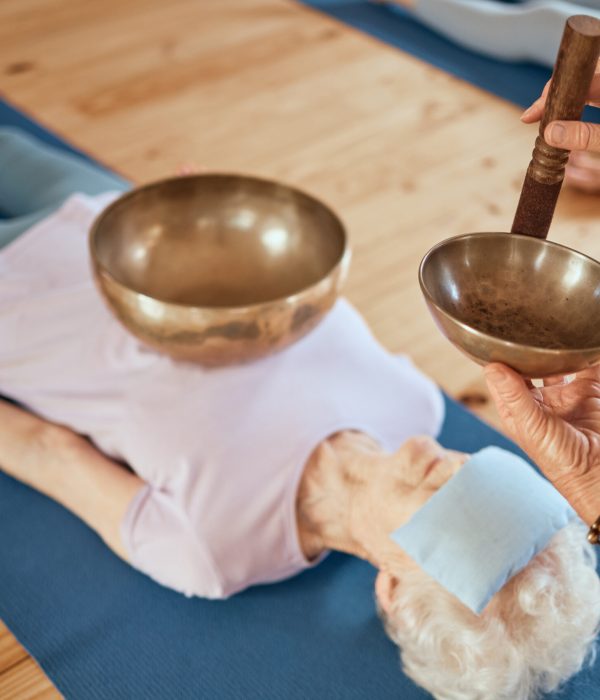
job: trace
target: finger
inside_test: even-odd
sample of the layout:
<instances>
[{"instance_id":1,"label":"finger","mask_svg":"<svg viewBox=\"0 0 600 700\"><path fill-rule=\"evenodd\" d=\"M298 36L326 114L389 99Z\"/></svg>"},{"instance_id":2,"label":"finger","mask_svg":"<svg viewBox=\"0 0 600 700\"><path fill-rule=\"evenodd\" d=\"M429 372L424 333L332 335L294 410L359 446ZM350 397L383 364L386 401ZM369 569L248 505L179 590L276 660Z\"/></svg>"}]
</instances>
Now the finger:
<instances>
[{"instance_id":1,"label":"finger","mask_svg":"<svg viewBox=\"0 0 600 700\"><path fill-rule=\"evenodd\" d=\"M543 387L559 386L565 384L565 376L554 376L552 377L548 377L543 379Z\"/></svg>"},{"instance_id":2,"label":"finger","mask_svg":"<svg viewBox=\"0 0 600 700\"><path fill-rule=\"evenodd\" d=\"M520 118L522 122L527 123L534 123L540 120L543 114L545 103L545 98L538 98L534 103L523 112Z\"/></svg>"},{"instance_id":3,"label":"finger","mask_svg":"<svg viewBox=\"0 0 600 700\"><path fill-rule=\"evenodd\" d=\"M568 165L573 167L586 169L600 172L600 153L596 153L589 151L572 151L569 156Z\"/></svg>"},{"instance_id":4,"label":"finger","mask_svg":"<svg viewBox=\"0 0 600 700\"><path fill-rule=\"evenodd\" d=\"M565 170L565 184L586 193L593 194L600 192L600 172L586 168L582 168L567 166Z\"/></svg>"},{"instance_id":5,"label":"finger","mask_svg":"<svg viewBox=\"0 0 600 700\"><path fill-rule=\"evenodd\" d=\"M551 82L551 80L548 80L545 85L540 97L529 107L525 110L521 116L521 120L525 123L532 123L540 120L544 109Z\"/></svg>"},{"instance_id":6,"label":"finger","mask_svg":"<svg viewBox=\"0 0 600 700\"><path fill-rule=\"evenodd\" d=\"M549 92L552 81L551 77L545 84L543 89L541 95L540 99L546 100Z\"/></svg>"},{"instance_id":7,"label":"finger","mask_svg":"<svg viewBox=\"0 0 600 700\"><path fill-rule=\"evenodd\" d=\"M525 383L531 394L537 401L543 401L543 395L541 391L543 387L543 380L538 380L524 379ZM537 384L534 382L538 382Z\"/></svg>"},{"instance_id":8,"label":"finger","mask_svg":"<svg viewBox=\"0 0 600 700\"><path fill-rule=\"evenodd\" d=\"M489 392L495 405L502 424L510 435L514 434L516 427L515 423L509 408L505 404L497 389L495 383L488 381L486 376L486 381Z\"/></svg>"},{"instance_id":9,"label":"finger","mask_svg":"<svg viewBox=\"0 0 600 700\"><path fill-rule=\"evenodd\" d=\"M600 99L600 61L598 61L595 74L592 80L588 94L588 104L593 104Z\"/></svg>"},{"instance_id":10,"label":"finger","mask_svg":"<svg viewBox=\"0 0 600 700\"><path fill-rule=\"evenodd\" d=\"M485 377L494 399L498 398L505 413L509 413L511 418L513 434L516 438L517 432L526 434L528 438L533 438L538 432L545 417L541 408L529 389L525 380L511 369L495 362L484 369Z\"/></svg>"},{"instance_id":11,"label":"finger","mask_svg":"<svg viewBox=\"0 0 600 700\"><path fill-rule=\"evenodd\" d=\"M547 126L544 132L544 139L550 145L561 149L600 152L600 125L592 124L586 122L572 121L554 121Z\"/></svg>"},{"instance_id":12,"label":"finger","mask_svg":"<svg viewBox=\"0 0 600 700\"><path fill-rule=\"evenodd\" d=\"M600 381L600 364L581 371L575 374L572 381L574 381L582 379L596 381Z\"/></svg>"},{"instance_id":13,"label":"finger","mask_svg":"<svg viewBox=\"0 0 600 700\"><path fill-rule=\"evenodd\" d=\"M541 401L543 396L540 390L543 388L543 381L538 379L534 380L528 378L524 378L524 382L531 394L536 400ZM538 382L537 384L534 382Z\"/></svg>"},{"instance_id":14,"label":"finger","mask_svg":"<svg viewBox=\"0 0 600 700\"><path fill-rule=\"evenodd\" d=\"M533 123L539 121L542 117L552 80L551 78L545 85L540 97L532 103L530 107L525 110L521 116L521 120L525 123ZM588 99L587 104L598 106L600 98L600 59L596 68L596 72L592 80L588 94Z\"/></svg>"}]
</instances>

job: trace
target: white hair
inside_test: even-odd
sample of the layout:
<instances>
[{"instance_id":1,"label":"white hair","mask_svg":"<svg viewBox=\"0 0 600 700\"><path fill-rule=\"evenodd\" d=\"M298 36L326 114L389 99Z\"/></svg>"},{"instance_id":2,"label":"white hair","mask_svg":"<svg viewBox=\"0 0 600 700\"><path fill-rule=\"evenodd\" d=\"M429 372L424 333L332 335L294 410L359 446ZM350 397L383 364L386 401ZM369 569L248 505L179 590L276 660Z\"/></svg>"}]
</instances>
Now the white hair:
<instances>
[{"instance_id":1,"label":"white hair","mask_svg":"<svg viewBox=\"0 0 600 700\"><path fill-rule=\"evenodd\" d=\"M572 523L554 536L549 545L497 593L479 617L416 566L407 567L394 590L389 611L381 614L388 634L400 647L400 654L405 673L439 700L528 700L556 688L595 658L595 639L600 619L600 582L595 569L596 558L592 545L587 544L584 527L579 523Z\"/></svg>"}]
</instances>

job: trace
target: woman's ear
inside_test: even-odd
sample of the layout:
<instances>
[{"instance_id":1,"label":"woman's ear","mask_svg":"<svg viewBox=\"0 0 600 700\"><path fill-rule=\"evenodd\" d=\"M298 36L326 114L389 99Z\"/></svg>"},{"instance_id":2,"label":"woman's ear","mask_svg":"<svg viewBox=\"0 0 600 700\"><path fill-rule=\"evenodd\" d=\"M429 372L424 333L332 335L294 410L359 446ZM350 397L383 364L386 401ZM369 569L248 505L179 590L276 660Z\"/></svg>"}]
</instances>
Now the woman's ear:
<instances>
[{"instance_id":1,"label":"woman's ear","mask_svg":"<svg viewBox=\"0 0 600 700\"><path fill-rule=\"evenodd\" d=\"M395 589L398 584L398 579L391 575L383 571L379 571L375 581L375 594L378 602L383 612L387 615L391 613L393 594Z\"/></svg>"}]
</instances>

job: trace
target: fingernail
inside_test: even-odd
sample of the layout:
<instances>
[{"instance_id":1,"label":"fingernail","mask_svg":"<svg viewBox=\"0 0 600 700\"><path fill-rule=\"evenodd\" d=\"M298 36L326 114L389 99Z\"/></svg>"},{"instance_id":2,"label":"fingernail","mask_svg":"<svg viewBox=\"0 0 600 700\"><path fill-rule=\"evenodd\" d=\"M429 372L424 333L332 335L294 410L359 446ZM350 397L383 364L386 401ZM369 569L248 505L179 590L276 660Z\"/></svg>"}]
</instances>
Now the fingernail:
<instances>
[{"instance_id":1,"label":"fingernail","mask_svg":"<svg viewBox=\"0 0 600 700\"><path fill-rule=\"evenodd\" d=\"M559 145L563 143L566 139L566 129L562 124L558 123L553 123L546 128L545 134L546 140L550 142L555 145Z\"/></svg>"}]
</instances>

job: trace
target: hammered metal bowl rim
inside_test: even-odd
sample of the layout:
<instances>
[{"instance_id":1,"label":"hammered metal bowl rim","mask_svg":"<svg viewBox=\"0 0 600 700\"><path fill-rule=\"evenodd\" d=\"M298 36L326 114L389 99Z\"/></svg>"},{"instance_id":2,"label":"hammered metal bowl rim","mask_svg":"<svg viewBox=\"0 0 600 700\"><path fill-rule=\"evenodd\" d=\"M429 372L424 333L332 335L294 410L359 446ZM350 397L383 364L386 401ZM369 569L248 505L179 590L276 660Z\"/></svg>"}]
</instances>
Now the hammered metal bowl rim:
<instances>
[{"instance_id":1,"label":"hammered metal bowl rim","mask_svg":"<svg viewBox=\"0 0 600 700\"><path fill-rule=\"evenodd\" d=\"M564 245L545 239L539 239L523 234L504 232L477 232L462 234L444 239L432 247L424 256L421 261L418 274L421 290L427 301L442 315L456 325L469 332L478 338L492 341L506 348L525 349L540 355L548 355L552 356L581 353L590 354L600 351L600 345L583 348L544 348L502 339L473 327L466 323L457 319L439 305L433 298L423 279L423 272L428 261L437 250L452 242L471 238L496 236L500 234L504 236L524 238L530 238L548 246L565 250L592 263L600 268L600 263L592 257Z\"/></svg>"},{"instance_id":2,"label":"hammered metal bowl rim","mask_svg":"<svg viewBox=\"0 0 600 700\"><path fill-rule=\"evenodd\" d=\"M292 304L300 300L333 276L339 268L343 270L349 266L352 255L346 226L334 209L321 200L297 187L289 185L284 182L256 176L227 172L208 172L204 173L168 177L153 181L124 192L100 212L93 221L88 237L88 247L94 265L98 272L109 279L111 283L131 294L173 308L184 310L199 310L203 312L226 313L241 313L284 303ZM172 302L148 295L133 288L117 279L107 267L100 262L96 249L96 238L101 221L106 214L118 208L126 201L143 192L169 182L185 179L204 179L206 178L227 179L232 178L249 180L286 189L327 211L332 217L340 230L342 243L341 253L333 265L315 282L288 295L250 304L219 306L210 306Z\"/></svg>"}]
</instances>

